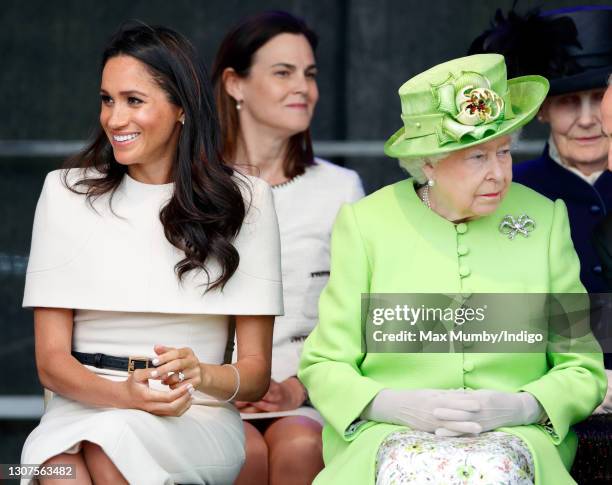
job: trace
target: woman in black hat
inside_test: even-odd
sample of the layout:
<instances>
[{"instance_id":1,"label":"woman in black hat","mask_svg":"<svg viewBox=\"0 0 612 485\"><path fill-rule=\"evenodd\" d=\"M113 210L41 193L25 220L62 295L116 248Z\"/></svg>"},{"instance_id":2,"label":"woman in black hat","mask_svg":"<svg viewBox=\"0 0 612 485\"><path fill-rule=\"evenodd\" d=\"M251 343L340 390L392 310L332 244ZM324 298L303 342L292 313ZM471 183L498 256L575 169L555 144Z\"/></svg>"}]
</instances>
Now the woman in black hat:
<instances>
[{"instance_id":1,"label":"woman in black hat","mask_svg":"<svg viewBox=\"0 0 612 485\"><path fill-rule=\"evenodd\" d=\"M573 241L581 263L581 280L590 293L603 292L609 290L602 275L601 262L591 241L591 236L595 227L612 208L612 173L606 170L609 139L602 135L600 106L609 74L612 70L612 7L578 7L548 12L532 11L523 16L511 10L506 17L498 10L491 28L475 39L470 48L470 53L495 52L505 55L510 77L535 73L548 77L552 88L538 115L540 121L550 126L550 137L541 157L518 165L514 169L514 180L531 188L552 199L562 199L567 204Z\"/></svg>"}]
</instances>

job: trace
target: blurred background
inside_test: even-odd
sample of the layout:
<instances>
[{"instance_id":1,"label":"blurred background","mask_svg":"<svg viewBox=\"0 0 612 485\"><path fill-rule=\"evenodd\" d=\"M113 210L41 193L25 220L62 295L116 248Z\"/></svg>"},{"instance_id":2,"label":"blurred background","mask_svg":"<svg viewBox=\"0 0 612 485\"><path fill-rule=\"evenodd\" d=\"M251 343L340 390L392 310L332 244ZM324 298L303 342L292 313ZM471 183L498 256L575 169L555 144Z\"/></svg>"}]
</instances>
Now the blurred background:
<instances>
[{"instance_id":1,"label":"blurred background","mask_svg":"<svg viewBox=\"0 0 612 485\"><path fill-rule=\"evenodd\" d=\"M166 25L186 35L196 45L210 68L216 49L227 30L242 17L265 9L283 9L302 17L320 36L317 58L320 99L312 126L316 155L359 171L368 194L405 176L395 161L382 155L383 141L401 126L398 87L409 78L431 66L465 54L473 38L486 29L497 7L507 12L514 1L450 0L338 0L314 1L218 0L197 1L178 0L120 1L66 0L61 2L4 0L0 8L0 251L0 463L19 463L21 446L42 412L42 391L35 371L32 312L20 308L35 205L46 173L59 167L65 157L78 149L96 125L99 106L99 57L108 37L125 20L138 19L148 23ZM536 156L543 149L545 132L534 122L525 129L514 157L515 163ZM544 11L578 4L575 0L518 1L519 12L540 5ZM590 5L610 5L610 0L588 0Z\"/></svg>"}]
</instances>

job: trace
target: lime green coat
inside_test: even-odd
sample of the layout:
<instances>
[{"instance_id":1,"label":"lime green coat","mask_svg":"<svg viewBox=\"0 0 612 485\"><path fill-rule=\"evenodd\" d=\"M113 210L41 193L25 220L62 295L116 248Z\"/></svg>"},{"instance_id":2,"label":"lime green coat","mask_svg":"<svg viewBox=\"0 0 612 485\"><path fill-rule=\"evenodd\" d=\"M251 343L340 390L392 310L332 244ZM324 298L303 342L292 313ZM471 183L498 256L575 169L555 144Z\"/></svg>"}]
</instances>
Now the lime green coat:
<instances>
[{"instance_id":1,"label":"lime green coat","mask_svg":"<svg viewBox=\"0 0 612 485\"><path fill-rule=\"evenodd\" d=\"M536 483L561 485L575 483L568 472L575 454L577 438L569 426L586 418L604 397L606 383L601 354L596 343L592 353L465 354L459 353L393 353L363 354L362 349L360 294L367 293L577 293L585 291L579 279L579 262L571 241L566 208L561 199L554 203L520 184L513 184L496 212L486 217L456 225L440 217L425 207L416 194L413 180L409 179L384 188L354 204L344 206L337 218L332 239L331 277L319 301L319 323L305 343L299 377L308 389L311 401L326 419L323 435L325 468L317 477L314 484L374 484L375 458L380 444L387 435L404 427L358 420L361 412L382 388L492 389L511 392L528 391L538 399L549 417L551 426L532 425L500 429L522 438L531 451L535 464ZM513 241L500 233L498 227L504 215L517 216L525 212L537 225L527 239L519 234Z\"/></svg>"}]
</instances>

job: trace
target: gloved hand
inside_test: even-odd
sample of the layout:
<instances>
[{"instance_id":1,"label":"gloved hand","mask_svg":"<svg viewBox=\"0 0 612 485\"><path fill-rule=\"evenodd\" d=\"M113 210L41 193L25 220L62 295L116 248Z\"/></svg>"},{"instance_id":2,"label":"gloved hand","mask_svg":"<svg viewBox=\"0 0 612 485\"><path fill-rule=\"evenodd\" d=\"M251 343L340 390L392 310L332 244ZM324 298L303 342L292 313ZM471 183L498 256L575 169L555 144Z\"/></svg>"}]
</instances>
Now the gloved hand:
<instances>
[{"instance_id":1,"label":"gloved hand","mask_svg":"<svg viewBox=\"0 0 612 485\"><path fill-rule=\"evenodd\" d=\"M506 426L526 425L536 423L542 418L544 411L541 405L533 395L527 392L517 392L513 393L480 389L463 391L465 399L476 400L479 409L474 410L468 414L451 407L439 407L433 411L434 416L439 420L445 423L443 427L436 429L436 436L458 436L464 433L466 419L477 424L480 429L476 433L484 432Z\"/></svg>"},{"instance_id":2,"label":"gloved hand","mask_svg":"<svg viewBox=\"0 0 612 485\"><path fill-rule=\"evenodd\" d=\"M480 426L473 420L466 419L474 412L479 411L481 407L476 399L471 398L462 391L429 389L407 390L382 389L360 415L363 419L407 426L413 429L432 433L448 424L452 424L453 430L459 434L470 434L480 432ZM464 419L450 423L434 415L434 409L442 409L449 411L459 412Z\"/></svg>"},{"instance_id":3,"label":"gloved hand","mask_svg":"<svg viewBox=\"0 0 612 485\"><path fill-rule=\"evenodd\" d=\"M602 403L595 409L594 414L601 414L612 413L612 370L606 369L605 371L607 376L608 382L607 391L604 399Z\"/></svg>"}]
</instances>

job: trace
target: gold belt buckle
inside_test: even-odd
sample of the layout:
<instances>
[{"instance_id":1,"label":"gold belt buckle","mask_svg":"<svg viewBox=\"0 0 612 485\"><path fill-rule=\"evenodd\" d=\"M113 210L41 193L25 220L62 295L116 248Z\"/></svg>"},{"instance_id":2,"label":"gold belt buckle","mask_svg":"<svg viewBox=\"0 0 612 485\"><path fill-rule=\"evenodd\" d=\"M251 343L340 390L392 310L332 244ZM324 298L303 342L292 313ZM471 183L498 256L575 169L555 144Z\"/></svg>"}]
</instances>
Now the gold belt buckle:
<instances>
[{"instance_id":1,"label":"gold belt buckle","mask_svg":"<svg viewBox=\"0 0 612 485\"><path fill-rule=\"evenodd\" d=\"M132 374L135 370L135 362L139 361L143 361L145 364L145 369L149 368L149 357L135 356L134 357L130 356L129 358L128 356L128 373Z\"/></svg>"}]
</instances>

